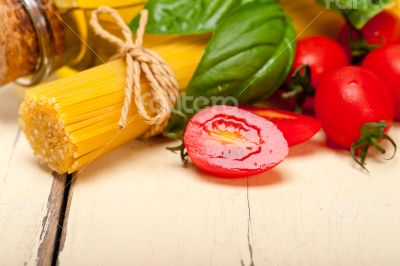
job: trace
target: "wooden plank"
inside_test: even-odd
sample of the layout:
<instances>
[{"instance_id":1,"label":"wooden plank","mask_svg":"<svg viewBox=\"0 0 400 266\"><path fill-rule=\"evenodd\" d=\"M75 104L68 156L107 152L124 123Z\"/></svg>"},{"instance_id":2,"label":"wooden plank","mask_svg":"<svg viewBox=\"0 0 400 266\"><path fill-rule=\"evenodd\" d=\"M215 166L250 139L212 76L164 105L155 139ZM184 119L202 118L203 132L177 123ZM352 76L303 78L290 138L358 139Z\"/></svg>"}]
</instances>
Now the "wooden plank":
<instances>
[{"instance_id":1,"label":"wooden plank","mask_svg":"<svg viewBox=\"0 0 400 266\"><path fill-rule=\"evenodd\" d=\"M18 125L18 108L21 98L20 91L15 89L14 90L9 86L0 90L0 102L1 106L0 111L0 145L1 149L0 158L0 180L4 182L7 178L8 173L10 164L10 161L16 146L16 144L20 136L20 129Z\"/></svg>"},{"instance_id":2,"label":"wooden plank","mask_svg":"<svg viewBox=\"0 0 400 266\"><path fill-rule=\"evenodd\" d=\"M178 157L164 150L170 144L158 141L128 145L97 161L77 177L72 190L65 240L59 259L60 265L90 264L137 265L331 265L338 263L342 265L399 265L400 256L396 249L400 236L400 199L398 195L400 163L400 156L387 162L377 158L369 160L370 176L356 167L346 151L336 151L326 147L323 132L310 142L292 149L289 159L270 172L248 179L248 189L246 179L230 180L214 178L203 174L192 167L184 168L180 165ZM391 133L398 138L400 132L400 126L398 123Z\"/></svg>"},{"instance_id":3,"label":"wooden plank","mask_svg":"<svg viewBox=\"0 0 400 266\"><path fill-rule=\"evenodd\" d=\"M58 220L65 182L65 178L53 176L51 172L41 166L33 156L30 148L18 125L18 108L23 95L23 89L12 86L0 89L0 145L1 149L0 158L0 233L2 241L0 245L0 265L50 265L53 255L53 249L56 229L54 225Z\"/></svg>"},{"instance_id":4,"label":"wooden plank","mask_svg":"<svg viewBox=\"0 0 400 266\"><path fill-rule=\"evenodd\" d=\"M182 167L179 156L166 151L165 147L173 144L155 140L148 142L138 142L126 146L99 160L79 175L72 188L71 206L68 217L66 237L60 257L60 265L94 264L109 265L242 265L250 265L251 259L248 242L248 219L247 184L245 179L227 180L208 177L193 168L187 169Z\"/></svg>"},{"instance_id":5,"label":"wooden plank","mask_svg":"<svg viewBox=\"0 0 400 266\"><path fill-rule=\"evenodd\" d=\"M69 185L70 180L64 175L58 175L53 173L54 180L47 203L47 211L46 215L43 219L42 226L42 232L40 237L41 241L38 249L36 261L38 265L54 265L58 255L59 245L63 230L64 216L66 208L70 186Z\"/></svg>"},{"instance_id":6,"label":"wooden plank","mask_svg":"<svg viewBox=\"0 0 400 266\"><path fill-rule=\"evenodd\" d=\"M252 204L252 224L254 240L254 260L256 265L400 265L400 256L395 245L400 239L400 197L398 193L400 182L398 175L400 171L400 158L399 153L393 161L385 161L379 156L368 161L369 175L359 169L352 161L347 151L335 151L326 147L324 135L322 133L311 142L293 149L290 157L279 169L282 179L279 185L261 188L256 188L251 185L257 182L257 178L251 179L249 197ZM400 135L400 126L398 123L390 134L398 139Z\"/></svg>"}]
</instances>

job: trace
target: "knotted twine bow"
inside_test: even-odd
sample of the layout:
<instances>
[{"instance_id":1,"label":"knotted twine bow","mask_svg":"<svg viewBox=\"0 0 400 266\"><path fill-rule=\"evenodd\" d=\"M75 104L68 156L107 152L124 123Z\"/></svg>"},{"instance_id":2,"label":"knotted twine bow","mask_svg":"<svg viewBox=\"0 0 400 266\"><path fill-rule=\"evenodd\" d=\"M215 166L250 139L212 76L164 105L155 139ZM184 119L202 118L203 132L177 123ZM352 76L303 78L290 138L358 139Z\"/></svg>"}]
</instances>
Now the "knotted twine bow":
<instances>
[{"instance_id":1,"label":"knotted twine bow","mask_svg":"<svg viewBox=\"0 0 400 266\"><path fill-rule=\"evenodd\" d=\"M148 14L148 10L142 10L138 29L136 35L136 41L134 44L131 29L126 24L117 11L109 7L104 6L97 9L93 12L90 22L96 34L116 45L121 49L117 57L125 58L126 66L126 78L125 99L119 123L119 127L123 129L127 126L127 122L129 111L132 101L132 93L134 96L134 100L138 113L151 128L145 135L145 138L153 136L162 132L167 125L172 113L175 104L179 96L179 85L173 72L166 62L157 54L152 51L142 47L145 28L147 24ZM120 39L103 28L99 21L99 13L105 13L111 15L121 29L125 40ZM144 95L142 95L141 76L142 70L150 84L151 106L153 115L149 114L145 107Z\"/></svg>"}]
</instances>

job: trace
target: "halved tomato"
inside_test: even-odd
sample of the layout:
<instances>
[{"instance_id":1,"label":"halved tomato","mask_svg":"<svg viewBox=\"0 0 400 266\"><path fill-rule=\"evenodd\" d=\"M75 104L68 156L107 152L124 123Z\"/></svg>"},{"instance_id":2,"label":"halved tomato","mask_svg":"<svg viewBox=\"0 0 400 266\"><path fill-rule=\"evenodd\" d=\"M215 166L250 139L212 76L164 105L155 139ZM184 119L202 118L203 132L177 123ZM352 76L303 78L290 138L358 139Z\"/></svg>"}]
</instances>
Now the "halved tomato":
<instances>
[{"instance_id":1,"label":"halved tomato","mask_svg":"<svg viewBox=\"0 0 400 266\"><path fill-rule=\"evenodd\" d=\"M281 131L271 122L248 111L229 106L214 106L206 109L197 114L189 121L185 130L184 139L184 143L188 154L195 165L209 174L217 176L231 178L246 177L258 174L274 167L284 160L288 153L288 145Z\"/></svg>"},{"instance_id":2,"label":"halved tomato","mask_svg":"<svg viewBox=\"0 0 400 266\"><path fill-rule=\"evenodd\" d=\"M320 121L312 117L304 115L299 114L292 112L274 109L265 108L249 107L240 107L262 117L267 119L276 125L282 132L287 141L289 146L293 146L305 142L311 138L321 129L321 125Z\"/></svg>"}]
</instances>

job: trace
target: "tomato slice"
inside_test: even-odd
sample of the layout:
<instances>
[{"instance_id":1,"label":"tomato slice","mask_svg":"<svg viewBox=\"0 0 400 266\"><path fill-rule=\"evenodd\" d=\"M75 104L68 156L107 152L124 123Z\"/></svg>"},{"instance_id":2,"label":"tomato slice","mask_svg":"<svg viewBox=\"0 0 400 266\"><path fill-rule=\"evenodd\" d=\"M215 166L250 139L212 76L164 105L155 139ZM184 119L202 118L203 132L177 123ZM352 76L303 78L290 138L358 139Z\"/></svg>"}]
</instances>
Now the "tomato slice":
<instances>
[{"instance_id":1,"label":"tomato slice","mask_svg":"<svg viewBox=\"0 0 400 266\"><path fill-rule=\"evenodd\" d=\"M196 166L208 173L212 175L229 178L233 178L246 177L261 173L274 167L284 160L288 153L288 145L281 131L272 123L250 112L235 107L227 106L214 106L206 109L197 114L189 121L185 130L184 138L184 142L188 155Z\"/></svg>"},{"instance_id":2,"label":"tomato slice","mask_svg":"<svg viewBox=\"0 0 400 266\"><path fill-rule=\"evenodd\" d=\"M292 112L274 109L265 108L249 107L242 107L242 109L248 110L255 114L267 119L276 125L282 132L287 141L289 146L297 145L305 142L314 136L321 129L321 125L320 121L316 119L309 116L297 114Z\"/></svg>"}]
</instances>

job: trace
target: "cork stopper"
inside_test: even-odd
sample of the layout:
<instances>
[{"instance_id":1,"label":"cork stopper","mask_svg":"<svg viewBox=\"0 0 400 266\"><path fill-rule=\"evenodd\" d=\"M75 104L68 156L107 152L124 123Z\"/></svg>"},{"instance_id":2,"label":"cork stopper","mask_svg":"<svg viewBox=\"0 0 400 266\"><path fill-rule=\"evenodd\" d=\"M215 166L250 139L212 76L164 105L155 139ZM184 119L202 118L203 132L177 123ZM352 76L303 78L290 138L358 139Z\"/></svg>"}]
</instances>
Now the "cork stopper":
<instances>
[{"instance_id":1,"label":"cork stopper","mask_svg":"<svg viewBox=\"0 0 400 266\"><path fill-rule=\"evenodd\" d=\"M0 0L0 82L0 86L15 80L20 77L33 73L39 58L39 52L36 34L29 15L22 5L20 4L18 0Z\"/></svg>"},{"instance_id":2,"label":"cork stopper","mask_svg":"<svg viewBox=\"0 0 400 266\"><path fill-rule=\"evenodd\" d=\"M33 74L36 70L41 59L41 49L37 34L29 13L19 0L0 0L0 86L16 80L18 78ZM60 22L58 10L54 5L50 4L46 5L43 1L44 13L49 24L52 38L51 42L52 46L51 48L54 52L54 61L59 61L64 51L64 39L63 28Z\"/></svg>"}]
</instances>

